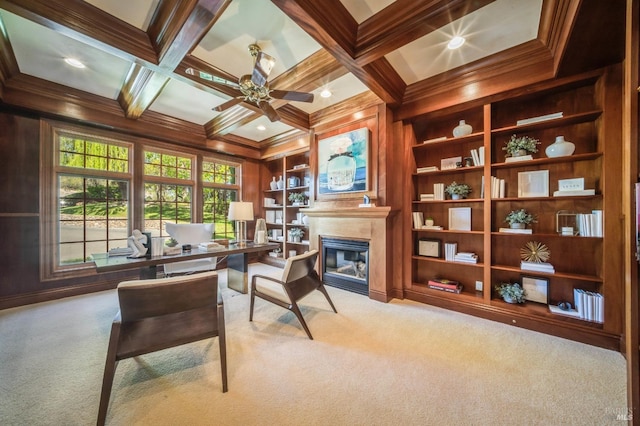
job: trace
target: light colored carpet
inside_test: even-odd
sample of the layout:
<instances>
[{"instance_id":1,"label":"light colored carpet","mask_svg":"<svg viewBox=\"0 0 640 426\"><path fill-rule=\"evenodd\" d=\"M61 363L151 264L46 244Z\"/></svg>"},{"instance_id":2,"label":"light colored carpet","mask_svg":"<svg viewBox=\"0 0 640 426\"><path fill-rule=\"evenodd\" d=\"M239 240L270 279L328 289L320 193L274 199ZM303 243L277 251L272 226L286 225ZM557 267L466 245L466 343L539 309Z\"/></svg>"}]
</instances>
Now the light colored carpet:
<instances>
[{"instance_id":1,"label":"light colored carpet","mask_svg":"<svg viewBox=\"0 0 640 426\"><path fill-rule=\"evenodd\" d=\"M311 295L302 301L302 311L316 340L310 341L292 313L258 299L253 323L248 322L249 298L226 288L226 271L219 271L226 311L229 393L222 393L217 340L212 339L119 362L106 423L112 425L427 425L567 424L586 425L621 424L614 419L626 406L625 362L619 353L408 301L395 300L386 304L335 288L328 288L339 314L334 314L320 293ZM115 290L0 311L0 425L95 425L110 324L118 308ZM252 273L280 274L280 270L263 265L251 265Z\"/></svg>"}]
</instances>

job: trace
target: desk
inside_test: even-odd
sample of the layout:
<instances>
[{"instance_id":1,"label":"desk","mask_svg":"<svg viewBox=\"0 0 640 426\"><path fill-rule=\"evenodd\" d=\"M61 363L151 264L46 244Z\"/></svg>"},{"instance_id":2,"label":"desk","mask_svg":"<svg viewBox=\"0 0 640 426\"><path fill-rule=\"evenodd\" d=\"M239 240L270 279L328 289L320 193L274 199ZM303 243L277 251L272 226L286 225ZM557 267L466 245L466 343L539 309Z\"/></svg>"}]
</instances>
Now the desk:
<instances>
[{"instance_id":1,"label":"desk","mask_svg":"<svg viewBox=\"0 0 640 426\"><path fill-rule=\"evenodd\" d=\"M242 293L248 293L248 254L251 253L272 250L280 246L276 243L268 243L264 244L247 243L243 248L231 243L227 249L210 252L206 252L194 248L191 252L181 253L176 255L129 259L125 256L106 256L93 257L97 272L110 272L134 269L140 269L140 279L146 279L155 278L158 265L202 258L227 256L228 274L228 287Z\"/></svg>"}]
</instances>

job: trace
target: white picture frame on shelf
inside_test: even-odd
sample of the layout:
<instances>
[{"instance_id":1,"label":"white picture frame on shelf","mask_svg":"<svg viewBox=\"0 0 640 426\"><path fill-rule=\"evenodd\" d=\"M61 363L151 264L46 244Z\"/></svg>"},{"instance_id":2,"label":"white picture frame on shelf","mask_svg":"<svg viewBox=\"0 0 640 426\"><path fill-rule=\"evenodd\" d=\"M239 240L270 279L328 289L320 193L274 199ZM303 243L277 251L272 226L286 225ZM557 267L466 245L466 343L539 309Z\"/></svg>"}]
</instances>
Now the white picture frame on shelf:
<instances>
[{"instance_id":1,"label":"white picture frame on shelf","mask_svg":"<svg viewBox=\"0 0 640 426\"><path fill-rule=\"evenodd\" d=\"M549 301L549 279L543 277L539 277L526 275L521 275L522 287L525 291L525 300L544 304L548 305Z\"/></svg>"},{"instance_id":2,"label":"white picture frame on shelf","mask_svg":"<svg viewBox=\"0 0 640 426\"><path fill-rule=\"evenodd\" d=\"M449 230L471 231L471 207L458 207L456 208L449 208Z\"/></svg>"},{"instance_id":3,"label":"white picture frame on shelf","mask_svg":"<svg viewBox=\"0 0 640 426\"><path fill-rule=\"evenodd\" d=\"M518 172L518 198L545 197L549 197L549 170L540 170L540 171Z\"/></svg>"}]
</instances>

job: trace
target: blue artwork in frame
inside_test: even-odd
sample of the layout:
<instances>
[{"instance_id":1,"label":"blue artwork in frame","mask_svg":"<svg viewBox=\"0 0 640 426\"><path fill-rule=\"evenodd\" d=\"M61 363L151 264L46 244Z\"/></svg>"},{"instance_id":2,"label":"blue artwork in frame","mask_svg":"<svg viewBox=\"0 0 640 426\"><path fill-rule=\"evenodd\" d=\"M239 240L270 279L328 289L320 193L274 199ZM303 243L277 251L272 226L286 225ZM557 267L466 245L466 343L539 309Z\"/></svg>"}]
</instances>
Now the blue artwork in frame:
<instances>
[{"instance_id":1,"label":"blue artwork in frame","mask_svg":"<svg viewBox=\"0 0 640 426\"><path fill-rule=\"evenodd\" d=\"M318 194L331 194L367 191L368 177L369 133L368 128L362 128L318 141Z\"/></svg>"}]
</instances>

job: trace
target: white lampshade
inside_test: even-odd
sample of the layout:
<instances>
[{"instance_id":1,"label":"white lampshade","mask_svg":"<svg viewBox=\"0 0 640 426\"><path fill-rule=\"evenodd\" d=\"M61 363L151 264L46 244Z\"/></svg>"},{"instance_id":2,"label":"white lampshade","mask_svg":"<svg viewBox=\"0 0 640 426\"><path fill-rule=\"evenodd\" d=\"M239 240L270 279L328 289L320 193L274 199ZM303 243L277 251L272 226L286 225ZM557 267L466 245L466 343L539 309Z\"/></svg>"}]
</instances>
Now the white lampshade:
<instances>
[{"instance_id":1,"label":"white lampshade","mask_svg":"<svg viewBox=\"0 0 640 426\"><path fill-rule=\"evenodd\" d=\"M243 202L230 202L229 206L228 219L231 220L246 221L250 221L254 220L253 203L249 202Z\"/></svg>"}]
</instances>

